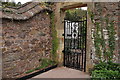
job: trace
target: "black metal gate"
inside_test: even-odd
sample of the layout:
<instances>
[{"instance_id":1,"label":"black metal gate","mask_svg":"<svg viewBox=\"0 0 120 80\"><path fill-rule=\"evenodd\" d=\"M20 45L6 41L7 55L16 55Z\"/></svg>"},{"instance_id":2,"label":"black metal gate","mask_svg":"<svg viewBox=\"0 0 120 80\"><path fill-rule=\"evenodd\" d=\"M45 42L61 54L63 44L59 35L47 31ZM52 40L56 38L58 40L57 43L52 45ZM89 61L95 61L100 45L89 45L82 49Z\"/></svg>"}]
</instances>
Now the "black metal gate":
<instances>
[{"instance_id":1,"label":"black metal gate","mask_svg":"<svg viewBox=\"0 0 120 80\"><path fill-rule=\"evenodd\" d=\"M64 20L64 66L71 68L77 69L83 71L85 71L86 67L86 35L87 29L86 31L87 25L87 21L85 17L84 19L83 19L80 21L74 21Z\"/></svg>"}]
</instances>

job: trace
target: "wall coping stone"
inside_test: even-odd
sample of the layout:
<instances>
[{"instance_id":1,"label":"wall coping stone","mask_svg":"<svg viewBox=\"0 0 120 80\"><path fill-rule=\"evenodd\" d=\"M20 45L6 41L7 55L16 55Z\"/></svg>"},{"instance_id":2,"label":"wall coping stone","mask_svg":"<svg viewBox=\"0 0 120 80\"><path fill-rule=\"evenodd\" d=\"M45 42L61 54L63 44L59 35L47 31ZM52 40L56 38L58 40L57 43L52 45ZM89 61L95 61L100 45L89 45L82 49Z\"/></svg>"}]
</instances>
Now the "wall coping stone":
<instances>
[{"instance_id":1,"label":"wall coping stone","mask_svg":"<svg viewBox=\"0 0 120 80\"><path fill-rule=\"evenodd\" d=\"M49 12L52 12L52 9L47 7L46 6L41 4L38 2L29 2L27 3L22 6L16 8L12 7L8 7L1 10L0 11L0 18L10 19L15 20L26 20L32 17L36 14L40 12L45 10ZM8 11L10 12L7 12Z\"/></svg>"}]
</instances>

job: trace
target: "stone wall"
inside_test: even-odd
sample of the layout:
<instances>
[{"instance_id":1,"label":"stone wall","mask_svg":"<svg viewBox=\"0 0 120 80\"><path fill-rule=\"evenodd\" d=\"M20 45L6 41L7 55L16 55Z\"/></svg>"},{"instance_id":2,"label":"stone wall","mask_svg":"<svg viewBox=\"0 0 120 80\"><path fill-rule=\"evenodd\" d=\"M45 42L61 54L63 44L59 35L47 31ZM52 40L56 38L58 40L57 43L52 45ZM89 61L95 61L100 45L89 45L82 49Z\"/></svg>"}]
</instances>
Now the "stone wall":
<instances>
[{"instance_id":1,"label":"stone wall","mask_svg":"<svg viewBox=\"0 0 120 80\"><path fill-rule=\"evenodd\" d=\"M114 57L113 55L114 59L114 62L118 62L119 50L118 52L119 48L118 44L119 45L118 43L120 42L117 40L119 40L118 33L119 33L118 26L119 28L118 22L119 10L119 6L118 8L119 3L117 2L98 2L94 3L94 8L93 12L95 16L94 19L96 22L100 23L100 25L103 29L104 38L105 40L105 45L107 46L105 46L108 50L109 41L108 43L109 36L106 23L105 20L104 20L106 17L110 20L108 21L113 21L114 19L114 27L116 35L115 33L114 37L115 35L115 46ZM98 63L95 53L95 47L93 46L91 49L92 53L91 51L92 55L91 53L91 58L93 61L93 63ZM93 34L95 34L94 31L95 33L96 26L93 26L91 32L92 30L92 34L93 44L94 44L94 38ZM104 21L102 21L103 19Z\"/></svg>"},{"instance_id":2,"label":"stone wall","mask_svg":"<svg viewBox=\"0 0 120 80\"><path fill-rule=\"evenodd\" d=\"M50 53L52 48L52 42L51 44L52 38L50 34L51 33L50 26L50 16L45 13L46 12L42 12L33 17L28 20L24 20L24 21L3 19L2 22L2 27L3 27L2 32L3 42L2 40L3 45L2 47L3 69L3 78L9 78L16 77L16 76L21 74L27 71L35 68L39 66L41 58L48 58L50 57Z\"/></svg>"},{"instance_id":3,"label":"stone wall","mask_svg":"<svg viewBox=\"0 0 120 80\"><path fill-rule=\"evenodd\" d=\"M118 4L119 4L118 6L119 10L118 15L119 13L118 20L118 35L119 33L118 38L119 36L118 44L119 48L118 46L119 50L118 49L119 57L119 61L118 62L120 63L120 0Z\"/></svg>"}]
</instances>

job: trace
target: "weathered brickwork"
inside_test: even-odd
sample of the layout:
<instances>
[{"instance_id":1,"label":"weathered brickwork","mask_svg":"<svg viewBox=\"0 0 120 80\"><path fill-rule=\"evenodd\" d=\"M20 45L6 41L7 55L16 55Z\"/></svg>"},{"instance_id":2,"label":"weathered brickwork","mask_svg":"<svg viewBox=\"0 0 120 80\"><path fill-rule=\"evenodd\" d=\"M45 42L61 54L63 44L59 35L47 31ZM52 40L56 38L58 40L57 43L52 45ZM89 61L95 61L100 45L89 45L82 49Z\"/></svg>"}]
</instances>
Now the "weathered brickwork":
<instances>
[{"instance_id":1,"label":"weathered brickwork","mask_svg":"<svg viewBox=\"0 0 120 80\"><path fill-rule=\"evenodd\" d=\"M119 31L119 28L118 30L119 26L118 23L119 19L118 21L119 11L119 6L118 8L119 3L117 2L98 2L94 4L95 6L94 11L93 11L95 15L95 21L99 23L100 23L100 25L103 29L104 38L106 42L105 41L106 46L104 47L108 48L109 43L108 42L109 35L108 34L108 30L106 29L106 25L107 27L105 20L104 19L107 17L110 21L113 21L114 19L114 28L116 33L115 36L115 43L116 41L114 54L113 58L114 56L114 61L117 62L118 62L119 57L118 59L119 53L118 55L119 51L119 43L118 45L119 41L119 33L118 35ZM96 56L95 53L95 47L93 46L94 47L90 50L92 51L92 56L91 54L93 61L93 63L97 63L97 58L94 56ZM93 27L92 30L92 34L93 44L94 42L94 37L93 39L94 29L97 27ZM103 20L105 21L100 21Z\"/></svg>"},{"instance_id":2,"label":"weathered brickwork","mask_svg":"<svg viewBox=\"0 0 120 80\"><path fill-rule=\"evenodd\" d=\"M2 21L2 28L3 26L2 32L3 42L2 40L3 45L2 49L3 67L3 77L6 78L11 78L21 74L27 71L35 68L39 66L40 64L40 59L43 58L47 57L48 59L50 56L50 54L52 46L51 44L52 38L50 34L51 33L50 28L50 19L49 15L48 15L44 12L42 12L33 17L28 20L24 21L19 21L4 19Z\"/></svg>"}]
</instances>

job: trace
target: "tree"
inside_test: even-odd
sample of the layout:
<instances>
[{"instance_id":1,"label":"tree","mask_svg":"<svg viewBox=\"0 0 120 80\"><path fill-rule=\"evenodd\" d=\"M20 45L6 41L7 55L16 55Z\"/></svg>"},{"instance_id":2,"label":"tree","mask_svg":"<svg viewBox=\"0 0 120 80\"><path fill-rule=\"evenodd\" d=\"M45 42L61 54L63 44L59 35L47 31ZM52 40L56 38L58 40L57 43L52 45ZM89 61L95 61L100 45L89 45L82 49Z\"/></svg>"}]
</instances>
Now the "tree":
<instances>
[{"instance_id":1,"label":"tree","mask_svg":"<svg viewBox=\"0 0 120 80\"><path fill-rule=\"evenodd\" d=\"M18 6L21 6L21 2L19 2L16 4L14 0L6 0L6 1L4 0L4 1L2 1L2 6L4 9L5 7L9 7L10 6L10 7L18 7ZM5 1L5 2L4 1Z\"/></svg>"},{"instance_id":2,"label":"tree","mask_svg":"<svg viewBox=\"0 0 120 80\"><path fill-rule=\"evenodd\" d=\"M87 15L87 11L79 9L74 9L72 10L68 10L66 11L66 15L65 19L72 21L79 21L84 17Z\"/></svg>"}]
</instances>

